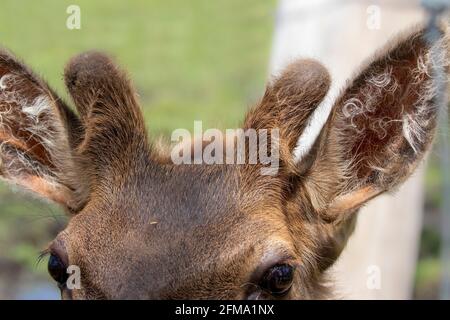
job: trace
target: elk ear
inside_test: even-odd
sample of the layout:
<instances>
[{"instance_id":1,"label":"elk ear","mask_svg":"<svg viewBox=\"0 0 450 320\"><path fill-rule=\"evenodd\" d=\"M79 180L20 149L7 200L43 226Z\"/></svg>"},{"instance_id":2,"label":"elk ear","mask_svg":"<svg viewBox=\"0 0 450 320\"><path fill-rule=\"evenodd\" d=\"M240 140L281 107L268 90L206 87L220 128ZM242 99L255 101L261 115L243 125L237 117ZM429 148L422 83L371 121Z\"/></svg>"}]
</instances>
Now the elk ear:
<instances>
[{"instance_id":1,"label":"elk ear","mask_svg":"<svg viewBox=\"0 0 450 320\"><path fill-rule=\"evenodd\" d=\"M245 121L244 128L263 129L279 129L280 144L279 142L280 159L285 167L290 171L299 171L299 167L296 163L295 158L290 155L294 154L298 154L297 146L297 142L301 134L309 126L309 118L318 107L328 91L330 86L330 77L328 72L325 67L318 62L310 59L299 59L286 67L279 76L274 78L268 85L263 98L261 102L252 110L248 114ZM304 162L299 165L305 166Z\"/></svg>"},{"instance_id":2,"label":"elk ear","mask_svg":"<svg viewBox=\"0 0 450 320\"><path fill-rule=\"evenodd\" d=\"M334 105L332 112L325 127L317 159L313 165L305 182L314 206L328 219L333 219L346 213L352 213L372 198L397 186L410 176L431 146L436 127L437 109L436 100L437 95L435 79L431 76L436 65L448 67L448 37L443 35L432 47L425 38L423 30L416 30L391 43L366 65L351 82ZM444 53L438 57L430 54L431 50Z\"/></svg>"},{"instance_id":3,"label":"elk ear","mask_svg":"<svg viewBox=\"0 0 450 320\"><path fill-rule=\"evenodd\" d=\"M141 157L145 152L148 144L144 120L137 100L135 91L125 72L115 64L109 56L99 52L86 52L72 58L65 68L65 83L80 116L85 132L82 142L76 151L89 161L89 166L94 168L94 176L105 177L100 171L109 168L113 164L120 165L124 162L131 162L135 160L134 156Z\"/></svg>"},{"instance_id":4,"label":"elk ear","mask_svg":"<svg viewBox=\"0 0 450 320\"><path fill-rule=\"evenodd\" d=\"M77 118L43 81L36 76L26 67L4 50L0 50L0 177L11 183L19 185L40 195L70 208L74 208L74 191L75 187L70 181L69 175L74 169L70 145L76 143L78 130L80 126Z\"/></svg>"}]
</instances>

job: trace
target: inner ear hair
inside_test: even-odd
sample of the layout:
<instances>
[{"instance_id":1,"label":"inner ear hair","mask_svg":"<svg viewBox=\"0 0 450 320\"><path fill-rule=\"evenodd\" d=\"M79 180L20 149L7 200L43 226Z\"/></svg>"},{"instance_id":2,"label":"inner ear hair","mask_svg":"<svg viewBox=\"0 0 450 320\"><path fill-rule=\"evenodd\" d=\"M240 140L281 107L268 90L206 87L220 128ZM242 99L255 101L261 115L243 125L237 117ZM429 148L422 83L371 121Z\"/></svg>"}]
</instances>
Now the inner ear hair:
<instances>
[{"instance_id":1,"label":"inner ear hair","mask_svg":"<svg viewBox=\"0 0 450 320\"><path fill-rule=\"evenodd\" d=\"M72 154L71 143L76 140L76 128L80 125L76 116L49 87L48 85L11 54L5 50L0 50L0 177L11 183L15 184L67 207L73 207L75 195L80 186L79 173L76 174L76 167Z\"/></svg>"},{"instance_id":2,"label":"inner ear hair","mask_svg":"<svg viewBox=\"0 0 450 320\"><path fill-rule=\"evenodd\" d=\"M430 148L435 134L437 113L436 96L436 80L432 76L433 65L439 64L448 71L448 34L444 28L440 40L432 44L428 43L423 28L418 26L394 39L363 66L335 103L327 123L329 127L325 142L320 148L319 153L305 181L315 207L328 218L356 210L369 200L386 191L393 189L405 181L413 172ZM431 50L437 50L442 54L433 60Z\"/></svg>"}]
</instances>

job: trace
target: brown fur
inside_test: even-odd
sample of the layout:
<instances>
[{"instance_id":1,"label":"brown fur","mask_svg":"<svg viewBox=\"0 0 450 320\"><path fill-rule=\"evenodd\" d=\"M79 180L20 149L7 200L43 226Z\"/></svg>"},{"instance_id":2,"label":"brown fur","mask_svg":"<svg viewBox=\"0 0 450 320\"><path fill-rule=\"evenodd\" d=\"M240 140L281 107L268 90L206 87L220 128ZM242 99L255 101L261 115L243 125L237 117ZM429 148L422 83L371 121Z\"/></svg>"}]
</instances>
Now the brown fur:
<instances>
[{"instance_id":1,"label":"brown fur","mask_svg":"<svg viewBox=\"0 0 450 320\"><path fill-rule=\"evenodd\" d=\"M243 128L265 129L278 128L280 132L280 170L276 176L260 175L260 165L173 165L166 156L150 144L134 90L125 73L103 54L94 52L81 54L70 61L65 69L65 82L77 111L76 115L31 71L5 51L0 56L0 81L0 151L0 177L63 204L72 216L68 226L50 245L49 250L68 264L80 266L82 290L63 290L63 298L101 299L138 298L178 299L191 298L243 299L250 298L270 299L275 297L259 288L259 280L266 269L278 263L288 262L296 266L293 286L283 299L311 299L329 297L327 270L335 262L353 230L358 209L371 198L402 183L413 171L431 145L436 125L436 108L430 75L429 49L420 30L411 32L389 45L366 64L337 101L328 120L310 154L299 163L293 161L292 152L310 117L329 89L330 77L323 66L312 60L300 60L288 66L284 72L269 84L261 101L245 118Z\"/></svg>"}]
</instances>

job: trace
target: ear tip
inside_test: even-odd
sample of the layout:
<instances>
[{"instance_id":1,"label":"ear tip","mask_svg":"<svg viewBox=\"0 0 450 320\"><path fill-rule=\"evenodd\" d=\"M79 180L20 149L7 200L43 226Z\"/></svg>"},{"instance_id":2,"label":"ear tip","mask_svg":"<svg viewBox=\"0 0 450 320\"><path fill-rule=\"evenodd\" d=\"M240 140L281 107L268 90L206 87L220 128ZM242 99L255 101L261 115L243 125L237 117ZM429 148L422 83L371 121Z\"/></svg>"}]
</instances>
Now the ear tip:
<instances>
[{"instance_id":1,"label":"ear tip","mask_svg":"<svg viewBox=\"0 0 450 320\"><path fill-rule=\"evenodd\" d=\"M0 59L3 60L6 58L8 58L12 55L11 54L8 49L4 47L1 44L0 46Z\"/></svg>"},{"instance_id":2,"label":"ear tip","mask_svg":"<svg viewBox=\"0 0 450 320\"><path fill-rule=\"evenodd\" d=\"M84 61L88 61L91 62L91 61L95 62L95 61L99 62L103 61L108 62L111 60L111 57L107 54L103 52L95 50L89 50L78 54L71 58L71 59L68 64L79 63Z\"/></svg>"},{"instance_id":3,"label":"ear tip","mask_svg":"<svg viewBox=\"0 0 450 320\"><path fill-rule=\"evenodd\" d=\"M64 72L66 84L68 86L74 86L78 79L82 79L85 81L95 81L96 78L105 79L105 73L118 73L112 58L108 55L102 52L96 51L88 51L72 57L67 64Z\"/></svg>"},{"instance_id":4,"label":"ear tip","mask_svg":"<svg viewBox=\"0 0 450 320\"><path fill-rule=\"evenodd\" d=\"M25 69L28 73L32 73L24 63L19 58L15 56L13 52L7 48L0 45L0 76L4 75L6 73L16 70L21 70Z\"/></svg>"},{"instance_id":5,"label":"ear tip","mask_svg":"<svg viewBox=\"0 0 450 320\"><path fill-rule=\"evenodd\" d=\"M320 62L314 59L310 58L301 58L289 64L285 69L282 77L294 81L300 85L302 85L306 83L311 84L315 84L318 86L328 88L331 83L331 76L327 68Z\"/></svg>"}]
</instances>

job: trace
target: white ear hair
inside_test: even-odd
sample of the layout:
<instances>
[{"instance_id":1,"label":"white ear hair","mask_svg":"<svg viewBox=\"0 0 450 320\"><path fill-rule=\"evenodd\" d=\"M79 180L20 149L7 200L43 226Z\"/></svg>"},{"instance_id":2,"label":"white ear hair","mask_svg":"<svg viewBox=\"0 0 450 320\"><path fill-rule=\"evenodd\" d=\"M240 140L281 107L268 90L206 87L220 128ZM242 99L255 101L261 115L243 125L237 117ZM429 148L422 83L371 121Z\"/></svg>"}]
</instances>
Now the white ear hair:
<instances>
[{"instance_id":1,"label":"white ear hair","mask_svg":"<svg viewBox=\"0 0 450 320\"><path fill-rule=\"evenodd\" d=\"M327 94L308 120L305 128L303 132L298 139L296 146L293 151L292 155L295 163L297 164L309 153L321 132L330 114L336 98L338 90L334 85L329 90Z\"/></svg>"}]
</instances>

